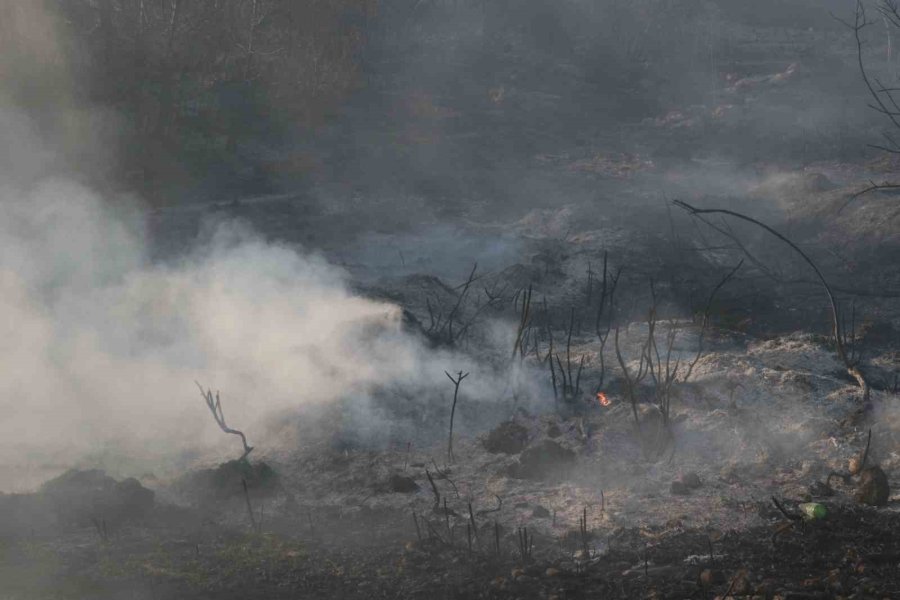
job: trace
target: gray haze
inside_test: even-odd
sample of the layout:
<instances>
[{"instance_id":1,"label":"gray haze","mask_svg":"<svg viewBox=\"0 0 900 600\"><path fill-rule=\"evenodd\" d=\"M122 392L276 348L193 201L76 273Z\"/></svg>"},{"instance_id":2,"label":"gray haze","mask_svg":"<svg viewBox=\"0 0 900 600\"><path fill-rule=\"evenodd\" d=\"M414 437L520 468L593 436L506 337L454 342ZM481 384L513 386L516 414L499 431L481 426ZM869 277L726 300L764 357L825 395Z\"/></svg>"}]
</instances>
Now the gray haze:
<instances>
[{"instance_id":1,"label":"gray haze","mask_svg":"<svg viewBox=\"0 0 900 600\"><path fill-rule=\"evenodd\" d=\"M466 393L480 402L505 402L511 374L458 352L434 350L401 327L401 307L352 292L358 280L430 272L458 282L475 260L489 271L512 265L523 246L496 233L459 233L473 221L523 217L535 207L560 207L606 193L639 210L675 193L726 195L753 189L770 176L743 165L752 160L790 155L800 147L810 161L830 152L855 152L874 130L853 65L849 35L826 12L849 12L854 2L692 2L693 18L668 20L679 3L651 1L493 3L486 16L477 5L449 20L438 2L415 28L402 26L405 7L395 6L365 73L371 87L349 94L327 126L301 132L287 128L280 148L318 152L322 163L301 182L311 219L322 218L329 228L274 233L250 218L201 215L176 251L167 252L167 232L148 232L147 198L122 175L124 156L137 153L117 107L92 103L67 22L40 3L4 1L0 49L0 332L5 341L0 347L0 449L8 465L153 464L159 457L189 459L234 442L215 429L193 381L221 390L228 419L255 440L264 438L266 419L298 406L347 405L360 429L389 427L392 415L378 412L371 399L387 390L406 389L416 403L445 406L448 390L443 371L472 370ZM728 80L728 59L740 52L729 40L779 20L822 52L797 65L766 63ZM627 181L563 186L541 166L558 161L589 167L601 150L653 159L657 168ZM153 190L156 205L228 200L243 194L218 184L213 176L195 173L179 193ZM687 135L629 136L632 127L671 116L678 106L684 120L726 123ZM800 81L789 95L776 87L743 92L736 80L785 74ZM247 194L290 191L293 179L273 176L247 184ZM245 143L243 173L260 171L260 139ZM487 336L508 349L513 335L508 324L489 322ZM533 57L541 73L517 66L512 50ZM526 395L546 395L546 387L525 374ZM494 103L478 117L455 116ZM404 101L383 91L388 88L411 93ZM608 218L627 215L613 203Z\"/></svg>"}]
</instances>

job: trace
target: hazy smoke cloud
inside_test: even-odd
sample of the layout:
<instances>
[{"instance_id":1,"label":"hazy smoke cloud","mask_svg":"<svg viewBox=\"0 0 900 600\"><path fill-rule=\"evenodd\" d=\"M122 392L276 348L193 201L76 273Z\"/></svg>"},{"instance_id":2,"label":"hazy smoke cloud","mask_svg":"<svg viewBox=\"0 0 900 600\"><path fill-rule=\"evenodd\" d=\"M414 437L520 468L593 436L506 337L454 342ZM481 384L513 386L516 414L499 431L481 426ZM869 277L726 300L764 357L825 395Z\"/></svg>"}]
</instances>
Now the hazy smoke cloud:
<instances>
[{"instance_id":1,"label":"hazy smoke cloud","mask_svg":"<svg viewBox=\"0 0 900 600\"><path fill-rule=\"evenodd\" d=\"M0 412L0 467L7 490L24 487L16 477L43 465L172 465L214 445L230 448L236 441L217 430L193 381L221 390L228 422L243 429L263 453L266 424L285 409L319 405L339 406L347 414L342 427L355 429L361 437L389 430L391 411L375 401L390 390L405 394L407 402L426 405L447 395L443 369L473 370L466 392L469 398L497 399L507 379L481 376L491 369L451 352L426 349L419 337L403 332L399 307L358 297L348 290L345 273L315 255L266 242L246 227L234 222L208 223L195 249L164 265L150 261L139 202L103 193L76 181L85 173L103 179L93 160L110 152L94 151L108 141L95 123L107 123L106 117L73 102L64 40L52 18L36 3L3 3L0 106L0 294ZM23 109L32 93L46 105ZM491 335L504 336L502 326Z\"/></svg>"},{"instance_id":2,"label":"hazy smoke cloud","mask_svg":"<svg viewBox=\"0 0 900 600\"><path fill-rule=\"evenodd\" d=\"M342 273L318 257L264 242L236 224L211 226L207 241L173 265L153 265L146 260L139 229L110 214L96 195L67 181L47 181L27 191L6 188L0 211L0 311L4 344L0 349L0 410L6 415L0 426L0 444L6 462L58 460L66 464L94 455L122 454L137 461L176 457L186 451L235 441L217 431L192 381L196 380L222 390L227 419L264 447L264 421L283 409L340 402L351 415L345 425L364 437L388 428L389 413L371 406L371 394L386 387L404 391L420 413L449 392L443 369L473 370L465 390L468 398L498 399L508 378L495 377L490 368L453 353L426 349L419 338L402 332L399 307L353 296L346 288ZM501 326L490 335L499 338L509 334Z\"/></svg>"},{"instance_id":3,"label":"hazy smoke cloud","mask_svg":"<svg viewBox=\"0 0 900 600\"><path fill-rule=\"evenodd\" d=\"M167 448L176 440L193 439L210 424L192 382L195 378L224 390L229 416L237 423L257 420L253 416L277 406L325 401L403 374L414 360L411 342L399 336L397 308L353 297L345 290L340 273L314 257L304 257L287 248L269 246L236 227L219 226L202 249L173 266L153 266L146 261L139 231L108 215L97 196L68 182L48 181L28 190L5 188L0 209L0 307L3 335L0 401L5 416L0 434L6 447L80 452L115 441L136 448L147 446Z\"/></svg>"}]
</instances>

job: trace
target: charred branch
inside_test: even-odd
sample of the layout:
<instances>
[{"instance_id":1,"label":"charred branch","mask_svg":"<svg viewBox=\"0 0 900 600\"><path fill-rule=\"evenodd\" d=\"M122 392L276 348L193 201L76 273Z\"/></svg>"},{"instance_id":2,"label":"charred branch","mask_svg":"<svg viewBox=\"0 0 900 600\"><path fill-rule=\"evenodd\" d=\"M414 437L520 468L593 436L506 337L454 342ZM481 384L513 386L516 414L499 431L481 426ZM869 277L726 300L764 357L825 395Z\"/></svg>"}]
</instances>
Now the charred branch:
<instances>
[{"instance_id":1,"label":"charred branch","mask_svg":"<svg viewBox=\"0 0 900 600\"><path fill-rule=\"evenodd\" d=\"M530 284L527 289L522 292L517 300L517 307L519 315L519 319L516 336L512 353L513 358L518 353L523 359L525 355L527 346L524 341L529 327L531 323L531 313L532 287Z\"/></svg>"},{"instance_id":2,"label":"charred branch","mask_svg":"<svg viewBox=\"0 0 900 600\"><path fill-rule=\"evenodd\" d=\"M566 332L565 365L559 353L553 353L553 343L549 320L547 326L548 336L550 340L550 349L548 353L548 358L550 362L551 378L555 399L561 398L568 403L575 403L581 396L580 382L586 358L583 354L577 362L577 368L573 364L571 348L572 344L572 337L575 326L575 310L573 306L570 310L570 316ZM554 360L557 366L554 370Z\"/></svg>"},{"instance_id":3,"label":"charred branch","mask_svg":"<svg viewBox=\"0 0 900 600\"><path fill-rule=\"evenodd\" d=\"M205 389L197 382L195 382L205 400L206 404L214 418L217 424L223 432L239 436L242 442L243 448L243 453L239 460L246 460L253 448L248 445L245 434L238 430L229 427L226 423L218 391L213 395L211 389Z\"/></svg>"},{"instance_id":4,"label":"charred branch","mask_svg":"<svg viewBox=\"0 0 900 600\"><path fill-rule=\"evenodd\" d=\"M622 271L621 267L611 278L608 273L608 253L604 252L601 289L599 298L594 327L600 345L598 354L600 373L595 392L600 392L605 382L606 363L604 353L612 328L615 293Z\"/></svg>"},{"instance_id":5,"label":"charred branch","mask_svg":"<svg viewBox=\"0 0 900 600\"><path fill-rule=\"evenodd\" d=\"M864 400L868 400L870 392L870 387L859 367L856 356L849 351L847 345L847 335L844 330L837 300L832 289L824 275L818 267L807 254L795 243L771 227L754 218L726 209L701 209L676 199L673 204L683 209L693 216L699 215L718 214L728 216L754 225L761 228L787 245L798 254L814 272L829 301L831 311L832 327L832 334L838 356L845 366L847 372L858 384L862 391Z\"/></svg>"},{"instance_id":6,"label":"charred branch","mask_svg":"<svg viewBox=\"0 0 900 600\"><path fill-rule=\"evenodd\" d=\"M717 294L735 275L743 265L744 261L743 258L736 266L725 275L713 289L707 301L703 314L700 332L698 335L697 352L693 360L688 366L687 371L683 377L683 381L687 381L690 377L696 365L702 357L704 337L709 326L713 303Z\"/></svg>"},{"instance_id":7,"label":"charred branch","mask_svg":"<svg viewBox=\"0 0 900 600\"><path fill-rule=\"evenodd\" d=\"M454 392L450 419L448 443L448 451L447 455L448 463L452 463L454 458L453 453L453 431L455 412L458 400L459 390L461 383L469 374L459 371L455 377L449 374L449 372L445 371L446 375L454 385Z\"/></svg>"},{"instance_id":8,"label":"charred branch","mask_svg":"<svg viewBox=\"0 0 900 600\"><path fill-rule=\"evenodd\" d=\"M857 0L853 23L835 18L852 31L855 43L858 69L865 87L874 103L869 105L870 108L887 118L893 128L900 129L900 104L895 96L900 88L886 86L876 77L871 75L865 64L863 49L864 43L861 32L873 23L868 20L863 0ZM882 0L877 8L887 26L900 28L900 17L898 17L898 6L895 0ZM870 181L870 185L849 197L838 209L838 214L860 197L875 191L898 189L900 184L889 182L884 182L880 184ZM883 133L887 145L871 144L872 147L891 154L900 154L900 146L889 133Z\"/></svg>"}]
</instances>

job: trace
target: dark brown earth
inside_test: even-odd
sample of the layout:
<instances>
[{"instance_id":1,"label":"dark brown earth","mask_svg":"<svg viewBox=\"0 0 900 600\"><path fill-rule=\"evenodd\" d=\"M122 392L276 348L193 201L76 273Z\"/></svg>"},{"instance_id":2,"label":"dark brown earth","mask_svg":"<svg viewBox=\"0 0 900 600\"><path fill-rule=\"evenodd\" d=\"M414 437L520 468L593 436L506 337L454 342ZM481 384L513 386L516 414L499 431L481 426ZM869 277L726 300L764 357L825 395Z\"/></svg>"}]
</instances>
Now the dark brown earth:
<instances>
[{"instance_id":1,"label":"dark brown earth","mask_svg":"<svg viewBox=\"0 0 900 600\"><path fill-rule=\"evenodd\" d=\"M586 554L542 536L529 537L529 548L523 558L520 532L500 528L498 537L490 519L478 519L478 535L469 540L464 532L448 533L441 514L429 515L427 529L418 540L410 516L395 514L367 515L364 522L349 519L317 520L312 531L297 531L294 535L241 532L203 517L201 512L159 508L142 523L126 525L105 536L98 531L80 530L53 536L31 535L5 540L0 548L0 578L6 598L217 598L509 598L709 598L720 597L804 599L821 598L896 598L900 592L900 516L895 512L855 506L829 505L826 519L791 523L770 503L733 506L733 510L756 511L768 524L741 531L722 532L686 527L676 520L661 526L617 529L606 538L604 551ZM567 543L577 547L580 535L566 536ZM276 523L263 526L285 530Z\"/></svg>"}]
</instances>

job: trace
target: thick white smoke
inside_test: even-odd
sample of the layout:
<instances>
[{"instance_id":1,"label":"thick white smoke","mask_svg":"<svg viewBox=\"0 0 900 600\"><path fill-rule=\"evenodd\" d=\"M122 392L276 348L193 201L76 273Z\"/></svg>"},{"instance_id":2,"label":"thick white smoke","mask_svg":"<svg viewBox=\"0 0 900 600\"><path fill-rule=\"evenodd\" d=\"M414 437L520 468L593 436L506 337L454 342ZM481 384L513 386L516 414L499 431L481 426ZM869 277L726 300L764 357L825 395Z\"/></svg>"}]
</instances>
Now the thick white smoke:
<instances>
[{"instance_id":1,"label":"thick white smoke","mask_svg":"<svg viewBox=\"0 0 900 600\"><path fill-rule=\"evenodd\" d=\"M174 265L152 265L146 259L140 230L113 216L96 195L72 183L51 180L27 190L5 188L0 205L0 363L4 364L0 377L0 442L5 458L53 452L66 458L111 445L122 451L164 451L218 435L192 382L196 379L223 390L228 417L236 423L251 424L274 409L303 404L327 402L402 378L419 368L417 342L400 333L399 308L355 297L346 290L341 273L314 256L304 256L291 249L267 244L236 226L219 226L209 241Z\"/></svg>"}]
</instances>

